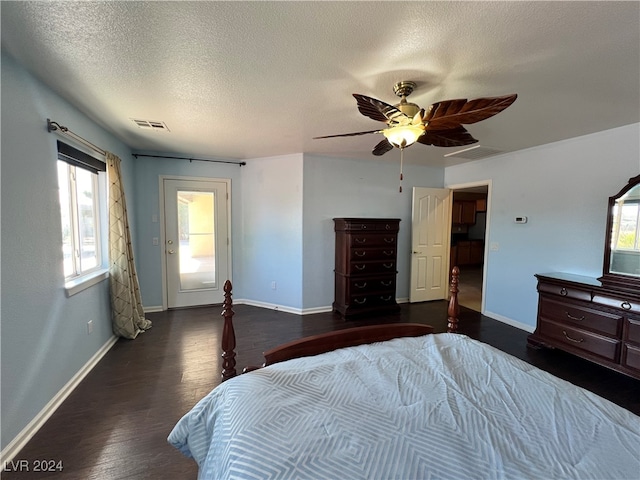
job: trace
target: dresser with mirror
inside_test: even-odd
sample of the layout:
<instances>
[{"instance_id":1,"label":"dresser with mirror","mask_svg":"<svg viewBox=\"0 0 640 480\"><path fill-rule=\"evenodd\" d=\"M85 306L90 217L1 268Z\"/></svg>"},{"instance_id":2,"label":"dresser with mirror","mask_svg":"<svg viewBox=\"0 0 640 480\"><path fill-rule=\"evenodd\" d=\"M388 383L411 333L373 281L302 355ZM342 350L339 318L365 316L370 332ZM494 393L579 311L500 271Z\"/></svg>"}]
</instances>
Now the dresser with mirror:
<instances>
[{"instance_id":1,"label":"dresser with mirror","mask_svg":"<svg viewBox=\"0 0 640 480\"><path fill-rule=\"evenodd\" d=\"M640 378L640 175L634 177L615 195L609 198L604 251L603 274L597 278L558 272L537 274L539 299L536 331L528 337L529 346L560 349L633 377Z\"/></svg>"}]
</instances>

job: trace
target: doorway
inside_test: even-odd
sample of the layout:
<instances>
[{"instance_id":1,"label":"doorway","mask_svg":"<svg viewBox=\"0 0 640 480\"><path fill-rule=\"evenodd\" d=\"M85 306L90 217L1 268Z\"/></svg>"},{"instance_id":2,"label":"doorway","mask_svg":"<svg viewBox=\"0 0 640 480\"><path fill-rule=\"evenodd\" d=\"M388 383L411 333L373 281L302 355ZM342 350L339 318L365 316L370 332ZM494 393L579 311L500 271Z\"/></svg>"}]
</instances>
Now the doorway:
<instances>
[{"instance_id":1,"label":"doorway","mask_svg":"<svg viewBox=\"0 0 640 480\"><path fill-rule=\"evenodd\" d=\"M484 184L451 186L452 196L452 211L450 264L451 268L456 265L460 268L459 293L458 297L460 305L479 312L484 312L484 299L487 246L487 238L489 194L490 184Z\"/></svg>"},{"instance_id":2,"label":"doorway","mask_svg":"<svg viewBox=\"0 0 640 480\"><path fill-rule=\"evenodd\" d=\"M161 191L163 224L162 239L164 247L163 264L163 308L189 307L222 303L224 299L223 285L226 279L230 278L230 261L231 257L230 230L230 179L172 178L163 177L160 185Z\"/></svg>"}]
</instances>

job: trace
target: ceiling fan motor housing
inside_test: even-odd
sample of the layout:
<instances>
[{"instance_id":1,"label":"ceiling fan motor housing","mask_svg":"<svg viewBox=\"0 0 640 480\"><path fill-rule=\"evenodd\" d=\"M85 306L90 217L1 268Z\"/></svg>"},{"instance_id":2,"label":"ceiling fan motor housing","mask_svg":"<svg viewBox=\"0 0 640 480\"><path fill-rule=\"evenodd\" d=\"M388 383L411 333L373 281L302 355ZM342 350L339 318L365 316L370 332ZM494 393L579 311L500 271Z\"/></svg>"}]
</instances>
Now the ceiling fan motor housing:
<instances>
[{"instance_id":1,"label":"ceiling fan motor housing","mask_svg":"<svg viewBox=\"0 0 640 480\"><path fill-rule=\"evenodd\" d=\"M413 118L420 110L419 106L413 103L406 102L406 97L410 95L416 87L418 85L414 82L410 81L402 81L395 84L393 88L394 92L397 96L401 97L401 102L394 106L397 108L403 113L409 117Z\"/></svg>"}]
</instances>

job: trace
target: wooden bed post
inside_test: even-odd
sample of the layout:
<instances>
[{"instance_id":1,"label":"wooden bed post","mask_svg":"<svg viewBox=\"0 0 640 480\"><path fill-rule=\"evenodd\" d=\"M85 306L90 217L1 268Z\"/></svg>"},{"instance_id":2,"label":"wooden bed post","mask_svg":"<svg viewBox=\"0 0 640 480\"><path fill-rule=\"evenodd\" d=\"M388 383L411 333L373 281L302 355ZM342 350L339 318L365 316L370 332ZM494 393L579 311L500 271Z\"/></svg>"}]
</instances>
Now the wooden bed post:
<instances>
[{"instance_id":1,"label":"wooden bed post","mask_svg":"<svg viewBox=\"0 0 640 480\"><path fill-rule=\"evenodd\" d=\"M235 354L236 341L232 318L234 314L232 307L232 284L228 279L224 285L224 301L222 314L224 318L224 323L222 335L222 356L223 360L222 367L222 380L223 382L237 375L235 367L236 365Z\"/></svg>"},{"instance_id":2,"label":"wooden bed post","mask_svg":"<svg viewBox=\"0 0 640 480\"><path fill-rule=\"evenodd\" d=\"M448 309L448 317L447 332L452 333L456 333L458 329L458 321L459 309L458 298L459 270L458 266L454 266L451 273L450 293L450 297Z\"/></svg>"}]
</instances>

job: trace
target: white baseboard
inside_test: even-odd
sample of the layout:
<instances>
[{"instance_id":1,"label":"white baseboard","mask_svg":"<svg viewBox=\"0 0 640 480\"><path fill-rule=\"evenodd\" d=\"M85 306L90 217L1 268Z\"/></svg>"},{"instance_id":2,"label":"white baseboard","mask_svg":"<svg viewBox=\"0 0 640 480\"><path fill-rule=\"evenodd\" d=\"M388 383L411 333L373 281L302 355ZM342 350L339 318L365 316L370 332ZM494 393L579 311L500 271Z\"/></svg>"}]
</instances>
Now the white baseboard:
<instances>
[{"instance_id":1,"label":"white baseboard","mask_svg":"<svg viewBox=\"0 0 640 480\"><path fill-rule=\"evenodd\" d=\"M164 310L161 304L160 306L149 306L147 307L143 306L144 313L149 313L160 312L164 311Z\"/></svg>"},{"instance_id":2,"label":"white baseboard","mask_svg":"<svg viewBox=\"0 0 640 480\"><path fill-rule=\"evenodd\" d=\"M263 302L247 299L233 299L233 305L243 305L241 304L262 308L300 315L306 315L320 313L330 312L333 310L332 306L315 307L311 308L303 309L287 306Z\"/></svg>"},{"instance_id":3,"label":"white baseboard","mask_svg":"<svg viewBox=\"0 0 640 480\"><path fill-rule=\"evenodd\" d=\"M0 452L0 465L5 465L12 460L45 423L86 376L97 364L111 348L117 342L118 338L114 334L91 358L62 388L12 441Z\"/></svg>"},{"instance_id":4,"label":"white baseboard","mask_svg":"<svg viewBox=\"0 0 640 480\"><path fill-rule=\"evenodd\" d=\"M486 310L483 314L484 315L506 324L520 329L528 332L533 333L535 329L535 326L528 325L503 316Z\"/></svg>"}]
</instances>

